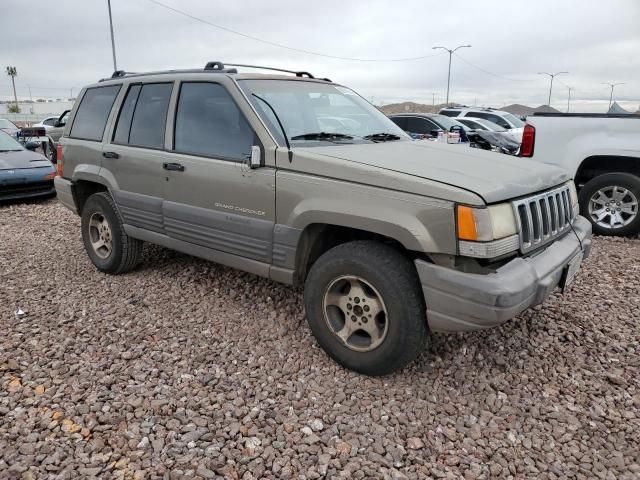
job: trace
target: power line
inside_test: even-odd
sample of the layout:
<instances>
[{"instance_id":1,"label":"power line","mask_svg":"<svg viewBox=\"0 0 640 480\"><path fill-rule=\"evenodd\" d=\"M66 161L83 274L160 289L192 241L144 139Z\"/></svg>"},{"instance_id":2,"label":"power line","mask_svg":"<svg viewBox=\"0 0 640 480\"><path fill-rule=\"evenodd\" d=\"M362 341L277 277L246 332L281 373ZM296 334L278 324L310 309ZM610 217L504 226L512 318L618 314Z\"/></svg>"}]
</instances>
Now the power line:
<instances>
[{"instance_id":1,"label":"power line","mask_svg":"<svg viewBox=\"0 0 640 480\"><path fill-rule=\"evenodd\" d=\"M494 77L506 80L517 82L530 82L530 80L515 79L496 74L481 67L470 62L459 55L454 53L455 56L465 63L476 69Z\"/></svg>"},{"instance_id":2,"label":"power line","mask_svg":"<svg viewBox=\"0 0 640 480\"><path fill-rule=\"evenodd\" d=\"M442 55L443 53L401 58L373 59L347 57L325 54L309 50L302 49L279 43L263 39L214 23L170 6L163 3L157 0L148 0L149 2L183 16L220 30L262 43L273 46L310 55L327 58L350 61L367 62L394 62L415 61L434 57Z\"/></svg>"}]
</instances>

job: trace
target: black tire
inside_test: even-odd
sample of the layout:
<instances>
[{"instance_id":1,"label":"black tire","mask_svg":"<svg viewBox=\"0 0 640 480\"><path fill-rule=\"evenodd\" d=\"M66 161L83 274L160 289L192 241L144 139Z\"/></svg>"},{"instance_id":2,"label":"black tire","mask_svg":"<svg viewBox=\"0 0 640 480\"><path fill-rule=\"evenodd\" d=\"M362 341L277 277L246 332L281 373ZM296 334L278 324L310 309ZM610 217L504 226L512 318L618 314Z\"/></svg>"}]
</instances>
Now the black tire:
<instances>
[{"instance_id":1,"label":"black tire","mask_svg":"<svg viewBox=\"0 0 640 480\"><path fill-rule=\"evenodd\" d=\"M627 224L623 226L608 228L599 225L589 212L589 205L592 198L599 190L606 189L612 187L622 187L628 190L635 198L638 203L640 200L640 177L626 173L607 173L596 177L585 184L579 193L580 214L591 222L594 233L599 235L620 236L632 235L640 232L640 215L637 204L635 208L635 218Z\"/></svg>"},{"instance_id":2,"label":"black tire","mask_svg":"<svg viewBox=\"0 0 640 480\"><path fill-rule=\"evenodd\" d=\"M111 196L106 192L102 192L91 195L87 200L82 210L81 223L83 241L88 255L95 266L100 270L107 273L117 274L129 272L137 266L141 257L142 247L142 241L129 237L124 231L121 218ZM111 249L106 258L102 258L92 245L89 227L90 221L94 215L98 218L102 217L107 222L110 229Z\"/></svg>"},{"instance_id":3,"label":"black tire","mask_svg":"<svg viewBox=\"0 0 640 480\"><path fill-rule=\"evenodd\" d=\"M405 366L416 358L425 347L428 331L424 298L415 267L411 261L396 249L382 243L371 241L355 241L336 246L323 254L312 266L305 283L304 297L307 319L313 334L322 348L335 360L346 368L368 375L377 376L388 374ZM387 330L382 342L371 351L355 351L344 344L331 329L325 315L324 301L325 293L335 280L343 276L357 276L364 280L378 292L388 312Z\"/></svg>"}]
</instances>

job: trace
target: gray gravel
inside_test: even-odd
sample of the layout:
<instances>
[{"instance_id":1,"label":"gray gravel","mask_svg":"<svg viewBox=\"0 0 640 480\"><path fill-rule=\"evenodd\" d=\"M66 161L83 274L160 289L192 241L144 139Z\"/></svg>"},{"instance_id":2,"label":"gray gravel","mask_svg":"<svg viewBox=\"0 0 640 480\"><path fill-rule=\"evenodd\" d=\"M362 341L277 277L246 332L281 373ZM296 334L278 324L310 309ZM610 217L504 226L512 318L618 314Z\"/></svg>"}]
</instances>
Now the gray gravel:
<instances>
[{"instance_id":1,"label":"gray gravel","mask_svg":"<svg viewBox=\"0 0 640 480\"><path fill-rule=\"evenodd\" d=\"M79 219L53 201L0 207L0 478L308 478L611 478L640 478L640 240L597 238L590 258L569 295L554 295L546 304L495 330L454 336L436 336L419 360L404 371L381 379L363 377L340 368L318 348L305 323L300 291L158 247L146 246L144 264L134 273L116 277L97 272L85 255L80 238ZM19 306L25 315L15 316Z\"/></svg>"}]
</instances>

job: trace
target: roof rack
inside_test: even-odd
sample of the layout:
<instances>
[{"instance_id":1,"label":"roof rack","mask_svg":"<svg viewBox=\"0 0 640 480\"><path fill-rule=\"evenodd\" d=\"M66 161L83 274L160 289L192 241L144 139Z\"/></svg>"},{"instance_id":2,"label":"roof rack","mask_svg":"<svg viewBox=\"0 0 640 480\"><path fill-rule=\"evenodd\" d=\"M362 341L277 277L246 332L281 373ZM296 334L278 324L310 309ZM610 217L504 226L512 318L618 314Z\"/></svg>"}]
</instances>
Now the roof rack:
<instances>
[{"instance_id":1,"label":"roof rack","mask_svg":"<svg viewBox=\"0 0 640 480\"><path fill-rule=\"evenodd\" d=\"M196 69L185 69L183 70L170 70L150 72L143 73L129 72L122 70L115 70L111 76L112 77L100 79L99 82L126 77L139 76L144 76L169 73L193 73L202 72L202 70ZM311 73L304 71L294 71L285 69L245 64L227 64L227 66L236 67L243 67L282 72L294 74L297 77L305 77L311 79L316 79ZM209 72L237 74L238 72L236 68L227 68L223 62L217 61L210 61L204 66L204 71ZM332 82L327 78L318 78L323 81Z\"/></svg>"},{"instance_id":2,"label":"roof rack","mask_svg":"<svg viewBox=\"0 0 640 480\"><path fill-rule=\"evenodd\" d=\"M227 66L252 68L266 70L288 73L294 74L297 77L304 77L312 79L316 79L331 82L331 80L327 78L317 78L313 76L310 72L304 71L295 71L286 69L246 64L233 64L229 63ZM210 62L207 66L212 63L222 63L220 62ZM207 69L207 67L204 68Z\"/></svg>"}]
</instances>

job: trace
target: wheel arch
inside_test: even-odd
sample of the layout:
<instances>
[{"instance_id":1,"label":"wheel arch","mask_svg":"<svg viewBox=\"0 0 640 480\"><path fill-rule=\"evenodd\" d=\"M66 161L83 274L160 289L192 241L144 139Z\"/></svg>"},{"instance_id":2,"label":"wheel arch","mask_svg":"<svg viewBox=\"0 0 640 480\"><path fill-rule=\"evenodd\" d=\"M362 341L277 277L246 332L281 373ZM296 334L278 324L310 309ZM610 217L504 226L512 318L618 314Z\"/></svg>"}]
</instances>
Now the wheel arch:
<instances>
[{"instance_id":1,"label":"wheel arch","mask_svg":"<svg viewBox=\"0 0 640 480\"><path fill-rule=\"evenodd\" d=\"M576 172L575 179L576 184L580 188L589 181L598 176L608 173L628 173L640 177L640 157L613 155L594 155L586 158L581 162Z\"/></svg>"},{"instance_id":2,"label":"wheel arch","mask_svg":"<svg viewBox=\"0 0 640 480\"><path fill-rule=\"evenodd\" d=\"M347 224L337 223L314 222L307 225L302 229L296 249L293 284L302 284L316 260L324 253L335 246L357 240L372 240L387 244L410 257L418 255L415 251L397 239L387 234L388 230L382 232L375 228L371 229L360 229Z\"/></svg>"}]
</instances>

